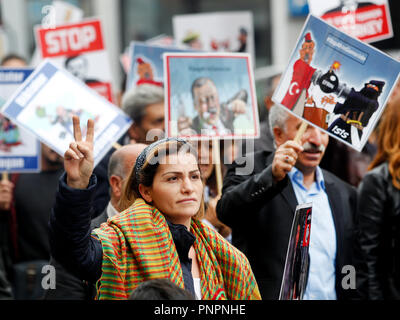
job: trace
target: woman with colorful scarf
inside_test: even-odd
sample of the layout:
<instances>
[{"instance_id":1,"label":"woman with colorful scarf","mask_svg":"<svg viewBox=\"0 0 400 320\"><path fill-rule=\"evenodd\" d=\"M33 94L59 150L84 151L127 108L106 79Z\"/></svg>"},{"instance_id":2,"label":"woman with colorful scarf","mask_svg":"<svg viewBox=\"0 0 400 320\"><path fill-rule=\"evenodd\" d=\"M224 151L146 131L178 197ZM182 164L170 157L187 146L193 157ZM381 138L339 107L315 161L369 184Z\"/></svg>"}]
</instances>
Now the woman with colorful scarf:
<instances>
[{"instance_id":1,"label":"woman with colorful scarf","mask_svg":"<svg viewBox=\"0 0 400 320\"><path fill-rule=\"evenodd\" d=\"M180 287L186 289L199 299L261 299L259 290L247 258L215 231L199 221L203 213L203 186L195 151L190 144L180 139L164 139L149 145L139 156L132 172L125 184L120 206L127 209L110 219L99 228L90 232L91 202L96 184L96 176L92 174L93 168L93 140L94 126L93 121L89 120L86 138L83 142L78 117L73 118L75 142L72 142L64 157L66 173L61 177L55 205L50 221L50 234L52 253L55 258L84 280L97 283L97 299L127 299L135 288L146 280L166 278Z\"/></svg>"}]
</instances>

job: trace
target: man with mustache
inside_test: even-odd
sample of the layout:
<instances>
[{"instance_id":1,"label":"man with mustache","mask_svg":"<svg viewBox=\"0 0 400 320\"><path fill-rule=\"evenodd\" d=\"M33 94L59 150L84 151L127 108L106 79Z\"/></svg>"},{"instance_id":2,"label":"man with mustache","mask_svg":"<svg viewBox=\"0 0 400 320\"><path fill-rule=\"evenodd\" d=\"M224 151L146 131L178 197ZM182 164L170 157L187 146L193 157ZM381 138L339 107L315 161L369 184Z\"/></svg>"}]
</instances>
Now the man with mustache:
<instances>
[{"instance_id":1,"label":"man with mustache","mask_svg":"<svg viewBox=\"0 0 400 320\"><path fill-rule=\"evenodd\" d=\"M353 240L353 216L356 204L356 192L354 188L319 166L328 143L328 134L309 124L299 143L293 141L302 121L280 106L273 106L269 112L269 120L276 147L276 152L259 151L247 156L242 165L235 163L229 167L224 180L223 195L217 205L217 217L232 229L232 243L246 254L256 278L263 299L278 299L281 285L291 228L296 206L303 203L313 202L309 253L310 263L304 299L323 299L332 300L353 297L356 291L342 286L342 280L346 273L342 271L344 266L353 264L352 258ZM248 166L250 161L254 161L254 171L250 174L243 175L243 167Z\"/></svg>"}]
</instances>

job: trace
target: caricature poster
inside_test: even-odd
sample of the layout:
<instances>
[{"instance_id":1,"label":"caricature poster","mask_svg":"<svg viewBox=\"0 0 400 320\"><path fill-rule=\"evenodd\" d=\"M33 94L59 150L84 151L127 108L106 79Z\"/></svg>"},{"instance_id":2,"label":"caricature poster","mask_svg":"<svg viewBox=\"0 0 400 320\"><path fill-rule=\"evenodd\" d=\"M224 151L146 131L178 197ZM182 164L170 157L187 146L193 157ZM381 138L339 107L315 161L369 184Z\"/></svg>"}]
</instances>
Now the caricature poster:
<instances>
[{"instance_id":1,"label":"caricature poster","mask_svg":"<svg viewBox=\"0 0 400 320\"><path fill-rule=\"evenodd\" d=\"M78 23L71 23L60 25L54 28L35 27L36 42L42 59L49 58L57 65L64 68L91 88L111 102L113 101L112 86L111 87L112 78L108 54L105 47L102 30L101 21L97 19L92 19L88 20L83 20Z\"/></svg>"},{"instance_id":2,"label":"caricature poster","mask_svg":"<svg viewBox=\"0 0 400 320\"><path fill-rule=\"evenodd\" d=\"M127 90L141 84L152 84L154 85L163 86L164 71L163 62L163 53L168 52L186 52L187 50L178 49L173 47L155 45L151 45L146 43L132 42L130 46L130 52L129 54L131 63L127 81L126 90Z\"/></svg>"},{"instance_id":3,"label":"caricature poster","mask_svg":"<svg viewBox=\"0 0 400 320\"><path fill-rule=\"evenodd\" d=\"M74 140L73 134L72 115L80 116L81 126L85 136L86 125L89 118L95 121L94 160L95 166L118 139L124 134L131 124L130 118L117 107L96 93L63 69L61 69L47 59L41 63L3 107L1 111L7 117L26 129L59 154L63 156L69 145Z\"/></svg>"},{"instance_id":4,"label":"caricature poster","mask_svg":"<svg viewBox=\"0 0 400 320\"><path fill-rule=\"evenodd\" d=\"M249 54L229 53L164 53L164 81L165 85L166 131L167 136L179 136L194 139L208 139L255 138L259 137L259 124L257 104L251 58Z\"/></svg>"},{"instance_id":5,"label":"caricature poster","mask_svg":"<svg viewBox=\"0 0 400 320\"><path fill-rule=\"evenodd\" d=\"M40 143L34 136L22 127L18 126L4 115L0 113L0 171L15 172L36 172L40 171ZM0 68L0 106L2 106L6 101L18 88L33 71L31 68Z\"/></svg>"},{"instance_id":6,"label":"caricature poster","mask_svg":"<svg viewBox=\"0 0 400 320\"><path fill-rule=\"evenodd\" d=\"M391 38L393 34L391 18L388 1L386 0L369 0L365 1L359 0L344 1L338 0L308 0L311 14L319 17L328 23L336 27L347 34L367 42L373 42Z\"/></svg>"},{"instance_id":7,"label":"caricature poster","mask_svg":"<svg viewBox=\"0 0 400 320\"><path fill-rule=\"evenodd\" d=\"M194 50L199 50L213 52L243 52L250 53L254 61L255 55L253 17L251 11L239 11L235 12L221 12L193 14L177 15L173 17L173 34L177 45L184 48L190 48Z\"/></svg>"},{"instance_id":8,"label":"caricature poster","mask_svg":"<svg viewBox=\"0 0 400 320\"><path fill-rule=\"evenodd\" d=\"M279 300L302 300L304 295L307 283L307 278L310 261L309 256L309 249L311 232L312 210L312 203L310 203L297 205L292 224L288 247L286 257L279 298Z\"/></svg>"},{"instance_id":9,"label":"caricature poster","mask_svg":"<svg viewBox=\"0 0 400 320\"><path fill-rule=\"evenodd\" d=\"M286 70L282 76L280 83L272 98L274 102L285 107L295 115L319 127L356 150L361 151L384 109L387 100L399 76L400 66L399 62L369 45L347 35L318 18L310 14L303 28Z\"/></svg>"}]
</instances>

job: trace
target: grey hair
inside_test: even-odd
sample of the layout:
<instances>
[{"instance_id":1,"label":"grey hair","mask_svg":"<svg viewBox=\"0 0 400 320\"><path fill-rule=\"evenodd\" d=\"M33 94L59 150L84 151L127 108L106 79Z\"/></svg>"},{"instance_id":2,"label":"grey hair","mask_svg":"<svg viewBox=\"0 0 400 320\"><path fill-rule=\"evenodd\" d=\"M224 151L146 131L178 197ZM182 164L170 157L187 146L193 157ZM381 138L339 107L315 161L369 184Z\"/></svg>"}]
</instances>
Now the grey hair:
<instances>
[{"instance_id":1,"label":"grey hair","mask_svg":"<svg viewBox=\"0 0 400 320\"><path fill-rule=\"evenodd\" d=\"M280 128L285 131L286 131L286 122L288 118L289 114L289 112L282 107L278 106L274 104L270 109L269 112L269 126L270 132L272 137L274 137L274 133L273 131L274 127L276 127Z\"/></svg>"},{"instance_id":2,"label":"grey hair","mask_svg":"<svg viewBox=\"0 0 400 320\"><path fill-rule=\"evenodd\" d=\"M163 88L155 85L147 84L142 84L128 91L123 95L122 102L122 108L124 112L128 114L133 121L137 124L141 123L142 119L145 115L145 108L149 105L158 103L162 103L164 100L164 92Z\"/></svg>"},{"instance_id":3,"label":"grey hair","mask_svg":"<svg viewBox=\"0 0 400 320\"><path fill-rule=\"evenodd\" d=\"M108 165L107 176L108 174L108 180L110 180L111 176L114 175L124 178L126 174L124 166L124 154L121 152L113 152L109 160Z\"/></svg>"}]
</instances>

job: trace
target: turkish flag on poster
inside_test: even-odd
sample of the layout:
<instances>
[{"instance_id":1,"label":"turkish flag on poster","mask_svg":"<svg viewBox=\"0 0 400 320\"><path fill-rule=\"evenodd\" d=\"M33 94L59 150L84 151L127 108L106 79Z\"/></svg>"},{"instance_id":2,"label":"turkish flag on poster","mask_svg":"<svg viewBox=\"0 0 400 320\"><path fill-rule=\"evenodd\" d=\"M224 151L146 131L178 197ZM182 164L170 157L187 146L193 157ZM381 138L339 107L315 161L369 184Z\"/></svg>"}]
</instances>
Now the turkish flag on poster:
<instances>
[{"instance_id":1,"label":"turkish flag on poster","mask_svg":"<svg viewBox=\"0 0 400 320\"><path fill-rule=\"evenodd\" d=\"M310 13L320 17L328 23L336 27L351 36L367 42L373 42L393 37L392 26L388 2L387 0L363 1L359 1L355 0L351 1L327 0L328 1L309 0Z\"/></svg>"},{"instance_id":2,"label":"turkish flag on poster","mask_svg":"<svg viewBox=\"0 0 400 320\"><path fill-rule=\"evenodd\" d=\"M36 27L35 34L38 48L43 59L48 58L57 65L64 68L85 83L103 97L112 102L111 72L110 68L108 55L104 43L100 19L92 19L76 23L60 25L55 28L48 28Z\"/></svg>"}]
</instances>

